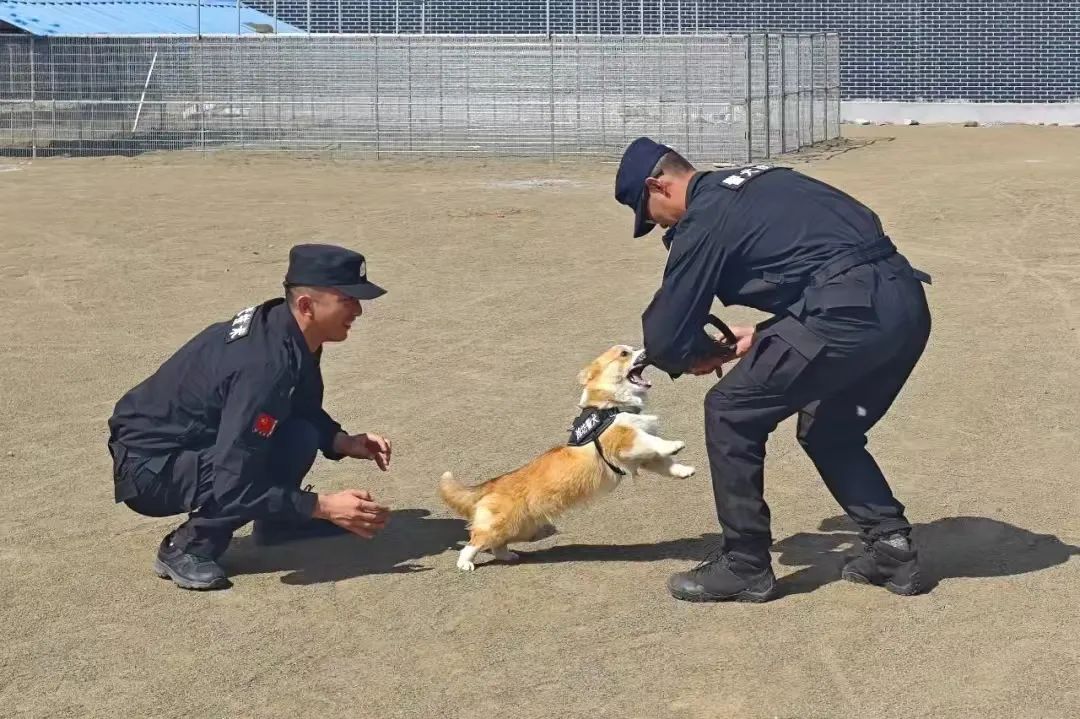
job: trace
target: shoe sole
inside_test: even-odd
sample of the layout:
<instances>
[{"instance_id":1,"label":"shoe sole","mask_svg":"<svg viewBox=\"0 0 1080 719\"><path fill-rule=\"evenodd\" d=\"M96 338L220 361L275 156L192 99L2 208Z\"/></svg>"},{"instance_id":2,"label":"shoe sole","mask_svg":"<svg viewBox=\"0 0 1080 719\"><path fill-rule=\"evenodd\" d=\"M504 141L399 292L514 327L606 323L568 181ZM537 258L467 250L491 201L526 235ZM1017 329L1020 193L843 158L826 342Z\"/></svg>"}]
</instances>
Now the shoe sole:
<instances>
[{"instance_id":1,"label":"shoe sole","mask_svg":"<svg viewBox=\"0 0 1080 719\"><path fill-rule=\"evenodd\" d=\"M913 596L921 593L921 586L917 577L910 583L903 585L899 585L892 582L887 582L882 585L876 584L863 575L853 572L847 571L843 571L841 576L843 580L857 584L865 585L882 586L887 590L894 594L901 596Z\"/></svg>"},{"instance_id":2,"label":"shoe sole","mask_svg":"<svg viewBox=\"0 0 1080 719\"><path fill-rule=\"evenodd\" d=\"M166 565L160 559L156 559L154 563L154 572L160 578L165 579L169 579L181 588L192 590L211 590L228 588L230 585L228 578L221 578L212 580L208 582L198 582L186 579L177 575Z\"/></svg>"},{"instance_id":3,"label":"shoe sole","mask_svg":"<svg viewBox=\"0 0 1080 719\"><path fill-rule=\"evenodd\" d=\"M775 586L763 592L755 592L744 590L733 595L717 595L705 593L699 594L688 594L672 590L669 586L669 593L678 600L701 603L712 602L722 602L726 601L750 603L765 603L776 597L776 591Z\"/></svg>"}]
</instances>

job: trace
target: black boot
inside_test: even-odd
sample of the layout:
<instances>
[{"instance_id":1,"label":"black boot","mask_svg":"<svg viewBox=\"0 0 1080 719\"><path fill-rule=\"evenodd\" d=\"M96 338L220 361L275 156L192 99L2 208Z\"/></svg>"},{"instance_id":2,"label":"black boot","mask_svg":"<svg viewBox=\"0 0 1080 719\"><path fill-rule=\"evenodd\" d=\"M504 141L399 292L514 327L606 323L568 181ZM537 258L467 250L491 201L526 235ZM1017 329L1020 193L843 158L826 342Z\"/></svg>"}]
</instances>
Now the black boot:
<instances>
[{"instance_id":1,"label":"black boot","mask_svg":"<svg viewBox=\"0 0 1080 719\"><path fill-rule=\"evenodd\" d=\"M774 597L776 581L770 562L767 558L762 569L732 558L726 554L719 554L707 559L692 570L672 575L668 582L668 589L673 596L681 600L697 602L720 601L766 602Z\"/></svg>"},{"instance_id":2,"label":"black boot","mask_svg":"<svg viewBox=\"0 0 1080 719\"><path fill-rule=\"evenodd\" d=\"M856 583L883 586L889 591L899 595L914 595L920 593L923 589L920 579L917 552L906 533L895 533L871 542L864 541L864 553L846 564L842 571L842 579Z\"/></svg>"},{"instance_id":3,"label":"black boot","mask_svg":"<svg viewBox=\"0 0 1080 719\"><path fill-rule=\"evenodd\" d=\"M328 521L319 519L310 519L305 521L258 520L254 522L252 536L256 544L262 546L273 546L295 541L338 536L349 533L348 531Z\"/></svg>"},{"instance_id":4,"label":"black boot","mask_svg":"<svg viewBox=\"0 0 1080 719\"><path fill-rule=\"evenodd\" d=\"M185 589L208 590L229 588L231 584L221 566L213 559L185 552L171 544L172 534L163 538L154 563L154 571L160 578L169 578L178 586Z\"/></svg>"}]
</instances>

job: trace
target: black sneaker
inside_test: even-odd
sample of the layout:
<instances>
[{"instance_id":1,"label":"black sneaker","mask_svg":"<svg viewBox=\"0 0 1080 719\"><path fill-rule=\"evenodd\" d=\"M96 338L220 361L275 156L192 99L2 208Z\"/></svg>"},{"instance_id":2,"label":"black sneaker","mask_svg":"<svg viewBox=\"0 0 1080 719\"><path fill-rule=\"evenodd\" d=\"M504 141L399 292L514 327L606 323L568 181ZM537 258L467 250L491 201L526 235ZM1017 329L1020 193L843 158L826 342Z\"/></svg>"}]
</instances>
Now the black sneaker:
<instances>
[{"instance_id":1,"label":"black sneaker","mask_svg":"<svg viewBox=\"0 0 1080 719\"><path fill-rule=\"evenodd\" d=\"M856 583L882 586L892 593L905 596L915 595L923 590L919 572L917 552L905 533L895 533L869 543L864 541L864 554L846 563L842 571L842 579Z\"/></svg>"},{"instance_id":2,"label":"black sneaker","mask_svg":"<svg viewBox=\"0 0 1080 719\"><path fill-rule=\"evenodd\" d=\"M677 599L694 602L723 601L765 602L775 597L776 580L770 563L764 569L758 568L733 560L726 554L716 553L691 570L672 575L668 582L669 592Z\"/></svg>"},{"instance_id":3,"label":"black sneaker","mask_svg":"<svg viewBox=\"0 0 1080 719\"><path fill-rule=\"evenodd\" d=\"M226 589L232 585L221 566L213 559L182 551L171 544L171 534L162 540L154 564L154 570L158 577L171 579L177 586L185 589L200 590Z\"/></svg>"},{"instance_id":4,"label":"black sneaker","mask_svg":"<svg viewBox=\"0 0 1080 719\"><path fill-rule=\"evenodd\" d=\"M341 536L350 532L326 520L316 519L304 520L306 521L295 522L276 520L255 520L252 535L255 544L262 546L272 546L292 542L319 538Z\"/></svg>"}]
</instances>

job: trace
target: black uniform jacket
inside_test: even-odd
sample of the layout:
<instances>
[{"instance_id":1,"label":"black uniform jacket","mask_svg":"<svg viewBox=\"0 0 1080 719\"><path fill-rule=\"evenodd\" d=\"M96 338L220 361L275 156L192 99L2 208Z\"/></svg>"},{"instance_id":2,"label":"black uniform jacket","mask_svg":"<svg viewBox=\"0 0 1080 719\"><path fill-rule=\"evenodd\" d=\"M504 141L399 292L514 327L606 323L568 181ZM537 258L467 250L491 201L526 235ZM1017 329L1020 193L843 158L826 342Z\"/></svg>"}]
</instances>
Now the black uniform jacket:
<instances>
[{"instance_id":1,"label":"black uniform jacket","mask_svg":"<svg viewBox=\"0 0 1080 719\"><path fill-rule=\"evenodd\" d=\"M296 488L274 487L265 481L270 445L275 431L284 420L297 417L308 421L317 429L321 451L329 460L342 458L332 450L334 438L343 428L322 409L324 387L319 365L321 350L312 354L284 299L278 298L241 311L230 320L210 325L185 344L153 374L120 398L109 421L112 442L120 443L128 456L164 458L182 450L203 452L212 468L214 495L220 512L259 516L294 513L310 517L317 495Z\"/></svg>"},{"instance_id":2,"label":"black uniform jacket","mask_svg":"<svg viewBox=\"0 0 1080 719\"><path fill-rule=\"evenodd\" d=\"M892 247L875 212L841 191L788 168L759 165L740 169L694 173L687 192L687 212L664 236L670 251L661 286L642 317L646 354L656 366L674 376L684 373L696 360L715 352L703 328L714 297L725 305L738 304L778 315L774 330L796 348L820 341L796 320L806 302L826 300L836 302L869 302L869 298L841 296L859 292L859 288L832 288L830 299L804 294L814 274L839 258L872 248ZM820 348L804 347L810 355Z\"/></svg>"}]
</instances>

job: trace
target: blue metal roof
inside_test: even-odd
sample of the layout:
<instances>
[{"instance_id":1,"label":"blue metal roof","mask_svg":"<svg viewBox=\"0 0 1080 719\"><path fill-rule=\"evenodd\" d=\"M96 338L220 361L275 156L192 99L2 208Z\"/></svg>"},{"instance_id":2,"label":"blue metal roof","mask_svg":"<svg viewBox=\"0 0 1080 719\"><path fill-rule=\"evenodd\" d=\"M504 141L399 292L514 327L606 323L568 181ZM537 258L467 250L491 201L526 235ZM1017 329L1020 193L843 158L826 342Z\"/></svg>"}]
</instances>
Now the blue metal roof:
<instances>
[{"instance_id":1,"label":"blue metal roof","mask_svg":"<svg viewBox=\"0 0 1080 719\"><path fill-rule=\"evenodd\" d=\"M201 30L202 34L236 34L238 29L237 6L233 0L188 0L81 1L0 0L0 22L5 22L38 36L137 35L196 35ZM274 17L240 4L240 34L257 34L247 23L275 24ZM278 20L277 34L302 33L300 29Z\"/></svg>"}]
</instances>

